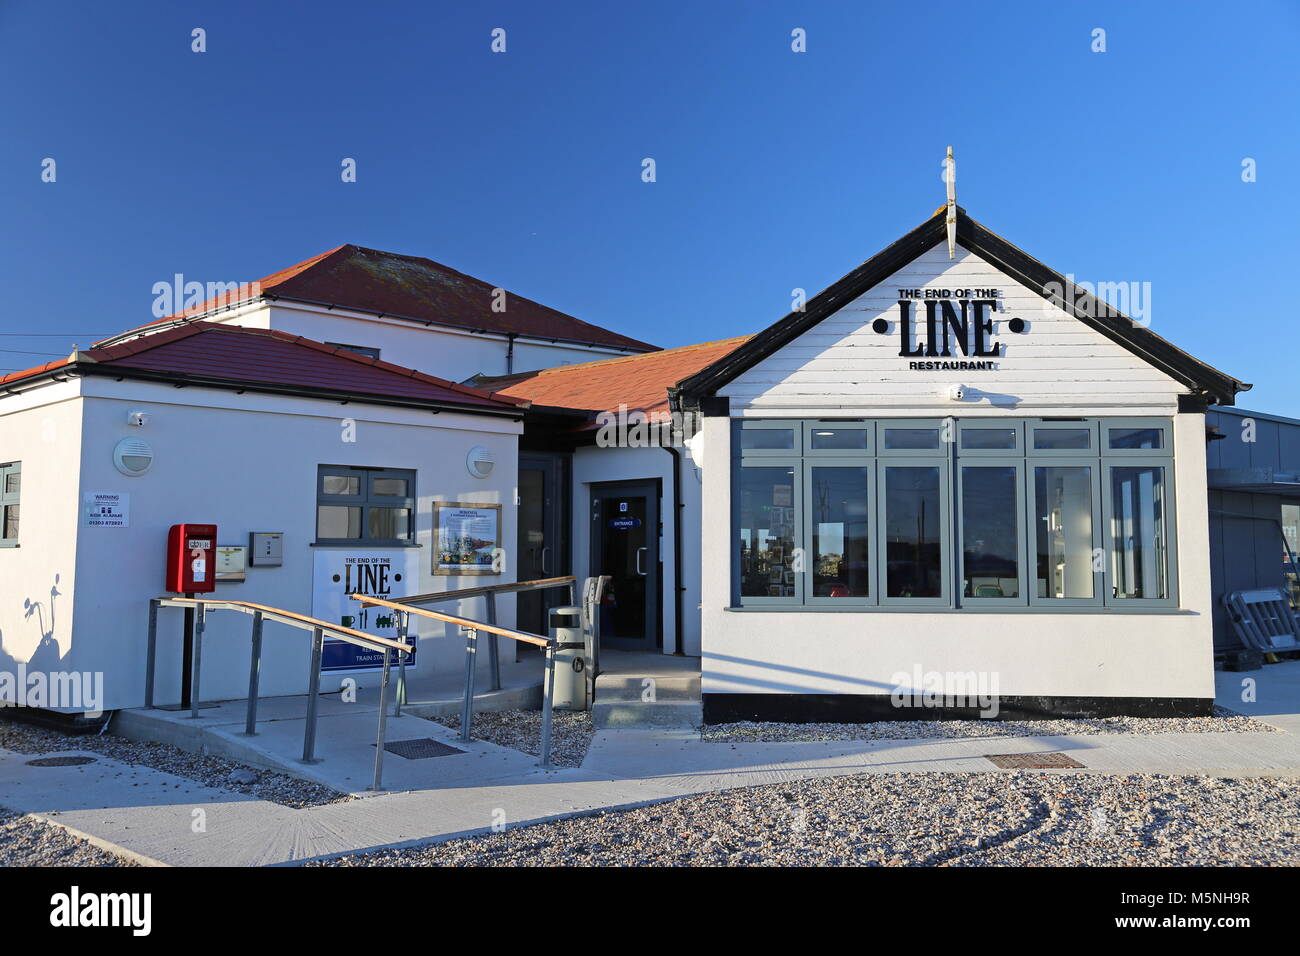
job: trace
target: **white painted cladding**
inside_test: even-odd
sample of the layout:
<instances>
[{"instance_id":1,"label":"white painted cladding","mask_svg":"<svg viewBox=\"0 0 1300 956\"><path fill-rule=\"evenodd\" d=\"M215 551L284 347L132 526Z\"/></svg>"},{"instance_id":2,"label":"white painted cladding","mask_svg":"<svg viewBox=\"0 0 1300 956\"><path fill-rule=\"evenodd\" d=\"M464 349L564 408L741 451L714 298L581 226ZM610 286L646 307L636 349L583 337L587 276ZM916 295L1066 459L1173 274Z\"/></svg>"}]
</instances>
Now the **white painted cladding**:
<instances>
[{"instance_id":1,"label":"white painted cladding","mask_svg":"<svg viewBox=\"0 0 1300 956\"><path fill-rule=\"evenodd\" d=\"M718 394L730 398L732 413L747 416L957 416L1003 415L1172 414L1186 387L1088 326L977 255L959 246L956 259L949 260L945 243L940 243L720 389ZM1000 289L999 309L992 314L995 339L1004 349L994 370L911 371L909 361L944 361L923 356L911 359L899 354L899 289ZM1017 335L1006 328L1012 316L1026 321L1027 331ZM953 384L967 386L964 400L952 401L947 392ZM874 332L871 323L880 317L891 323L887 335ZM924 332L924 304L913 301L913 317L920 313ZM954 351L953 360L979 360Z\"/></svg>"}]
</instances>

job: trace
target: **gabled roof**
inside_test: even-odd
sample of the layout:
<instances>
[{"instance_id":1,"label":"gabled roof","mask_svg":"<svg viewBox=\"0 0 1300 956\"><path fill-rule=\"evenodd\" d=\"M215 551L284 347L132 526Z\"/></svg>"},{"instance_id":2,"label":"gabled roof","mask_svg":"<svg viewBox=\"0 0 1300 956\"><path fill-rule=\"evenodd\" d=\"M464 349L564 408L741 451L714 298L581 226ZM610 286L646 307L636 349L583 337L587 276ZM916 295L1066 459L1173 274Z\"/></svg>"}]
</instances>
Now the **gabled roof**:
<instances>
[{"instance_id":1,"label":"gabled roof","mask_svg":"<svg viewBox=\"0 0 1300 956\"><path fill-rule=\"evenodd\" d=\"M513 293L506 293L504 312L493 312L493 285L426 258L403 255L347 244L333 249L241 287L239 292L209 300L199 307L149 323L154 325L207 316L223 309L259 299L284 300L371 313L380 316L482 332L623 349L635 352L654 350L655 346L586 322ZM104 340L109 344L121 336Z\"/></svg>"},{"instance_id":2,"label":"gabled roof","mask_svg":"<svg viewBox=\"0 0 1300 956\"><path fill-rule=\"evenodd\" d=\"M1054 271L974 220L958 207L956 243L977 254L1009 276L1056 304L1080 321L1188 387L1192 393L1219 404L1233 405L1236 393L1252 387L1200 361L1098 298L1086 293ZM807 301L804 311L790 313L730 353L681 382L674 395L686 406L693 406L793 340L946 239L946 207L941 207L930 219ZM1065 290L1064 302L1057 301L1050 293L1052 288Z\"/></svg>"},{"instance_id":3,"label":"gabled roof","mask_svg":"<svg viewBox=\"0 0 1300 956\"><path fill-rule=\"evenodd\" d=\"M527 401L456 383L285 332L197 321L114 345L97 347L71 354L67 359L0 377L0 391L12 390L18 385L73 374L103 376L338 400L521 416Z\"/></svg>"},{"instance_id":4,"label":"gabled roof","mask_svg":"<svg viewBox=\"0 0 1300 956\"><path fill-rule=\"evenodd\" d=\"M527 399L535 408L541 406L585 411L591 414L583 428L595 427L595 414L604 411L617 412L620 405L626 405L628 412L639 411L652 418L669 410L669 389L682 379L719 360L749 340L749 335L735 338L662 350L635 356L621 357L506 376L478 377L473 381L499 395Z\"/></svg>"}]
</instances>

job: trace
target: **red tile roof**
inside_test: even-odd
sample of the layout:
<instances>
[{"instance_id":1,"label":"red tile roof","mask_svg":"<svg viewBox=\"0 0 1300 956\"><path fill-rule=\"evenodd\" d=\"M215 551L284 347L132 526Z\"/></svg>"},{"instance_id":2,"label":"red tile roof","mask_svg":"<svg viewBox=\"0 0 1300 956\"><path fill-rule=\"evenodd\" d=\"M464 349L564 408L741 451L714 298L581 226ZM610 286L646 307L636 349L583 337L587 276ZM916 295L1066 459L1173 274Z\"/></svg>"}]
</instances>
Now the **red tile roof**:
<instances>
[{"instance_id":1,"label":"red tile roof","mask_svg":"<svg viewBox=\"0 0 1300 956\"><path fill-rule=\"evenodd\" d=\"M260 385L353 396L403 400L499 411L516 410L527 405L527 401L463 385L281 331L198 321L117 344L74 353L66 359L0 377L0 387L72 365L107 366L129 375L133 371L174 376L179 380L245 383L253 390Z\"/></svg>"},{"instance_id":2,"label":"red tile roof","mask_svg":"<svg viewBox=\"0 0 1300 956\"><path fill-rule=\"evenodd\" d=\"M509 292L505 294L505 312L492 311L495 286L426 258L396 254L349 244L340 246L242 287L237 294L208 300L200 307L160 319L150 325L203 314L211 310L259 298L294 300L491 333L509 334L622 348L637 352L652 350L657 347L600 327Z\"/></svg>"},{"instance_id":3,"label":"red tile roof","mask_svg":"<svg viewBox=\"0 0 1300 956\"><path fill-rule=\"evenodd\" d=\"M617 412L621 403L630 411L640 411L651 417L669 411L667 389L716 361L746 342L750 336L734 338L635 355L505 376L479 377L476 382L500 395L526 399L537 405L590 411L594 414L586 427L594 427L596 413L603 411Z\"/></svg>"}]
</instances>

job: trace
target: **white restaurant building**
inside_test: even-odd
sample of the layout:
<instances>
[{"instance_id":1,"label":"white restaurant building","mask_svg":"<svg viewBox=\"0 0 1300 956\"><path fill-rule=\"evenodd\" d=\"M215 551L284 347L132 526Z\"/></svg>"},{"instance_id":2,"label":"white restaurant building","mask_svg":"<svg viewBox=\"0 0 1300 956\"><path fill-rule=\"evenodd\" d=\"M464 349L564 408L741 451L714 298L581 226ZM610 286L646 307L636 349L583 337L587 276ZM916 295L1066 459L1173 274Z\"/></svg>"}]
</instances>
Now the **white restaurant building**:
<instances>
[{"instance_id":1,"label":"white restaurant building","mask_svg":"<svg viewBox=\"0 0 1300 956\"><path fill-rule=\"evenodd\" d=\"M700 657L706 720L899 718L897 690L924 690L925 674L974 674L999 697L1001 716L1208 713L1215 689L1206 412L1247 388L1102 303L960 212L951 254L942 211L755 336L664 350L544 307L502 291L430 261L346 246L263 279L252 295L126 332L68 360L0 378L0 492L12 474L13 534L0 539L0 666L105 672L108 710L142 704L147 601L161 592L167 527L184 521L217 524L220 545L245 546L254 532L282 534L282 561L218 583L218 594L333 618L350 614L334 586L351 562L381 561L399 581L392 596L563 574L612 574L613 592L601 613L605 647ZM473 577L446 563L436 536L450 508L462 513L506 559ZM680 442L607 447L604 412L675 415L693 435ZM236 698L245 693L247 642L208 642L204 697ZM301 643L268 644L262 693L299 693L307 658ZM461 636L429 622L418 633L417 673L461 667ZM523 598L500 621L536 632L544 627L542 598ZM373 680L373 663L337 651L330 671ZM159 656L161 700L177 693L178 657ZM146 443L153 463L137 475L122 464L134 441ZM98 496L109 496L108 522L91 515ZM392 636L380 616L357 625Z\"/></svg>"}]
</instances>

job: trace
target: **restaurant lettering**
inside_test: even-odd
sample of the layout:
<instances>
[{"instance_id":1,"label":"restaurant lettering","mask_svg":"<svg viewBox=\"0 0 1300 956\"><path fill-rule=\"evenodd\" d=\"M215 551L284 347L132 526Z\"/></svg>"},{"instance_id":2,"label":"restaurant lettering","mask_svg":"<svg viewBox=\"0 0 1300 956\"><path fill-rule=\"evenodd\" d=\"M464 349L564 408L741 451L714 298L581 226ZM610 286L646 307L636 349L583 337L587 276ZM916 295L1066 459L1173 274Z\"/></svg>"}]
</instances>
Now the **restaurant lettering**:
<instances>
[{"instance_id":1,"label":"restaurant lettering","mask_svg":"<svg viewBox=\"0 0 1300 956\"><path fill-rule=\"evenodd\" d=\"M996 370L1000 364L993 360L1003 356L1003 344L996 340L993 314L996 310L1000 289L900 289L898 328L900 358L919 359L908 363L909 370ZM1011 318L1007 323L1008 330L1015 333L1023 332L1026 324L1020 318ZM890 322L880 317L872 324L875 332L882 334L890 332Z\"/></svg>"}]
</instances>

